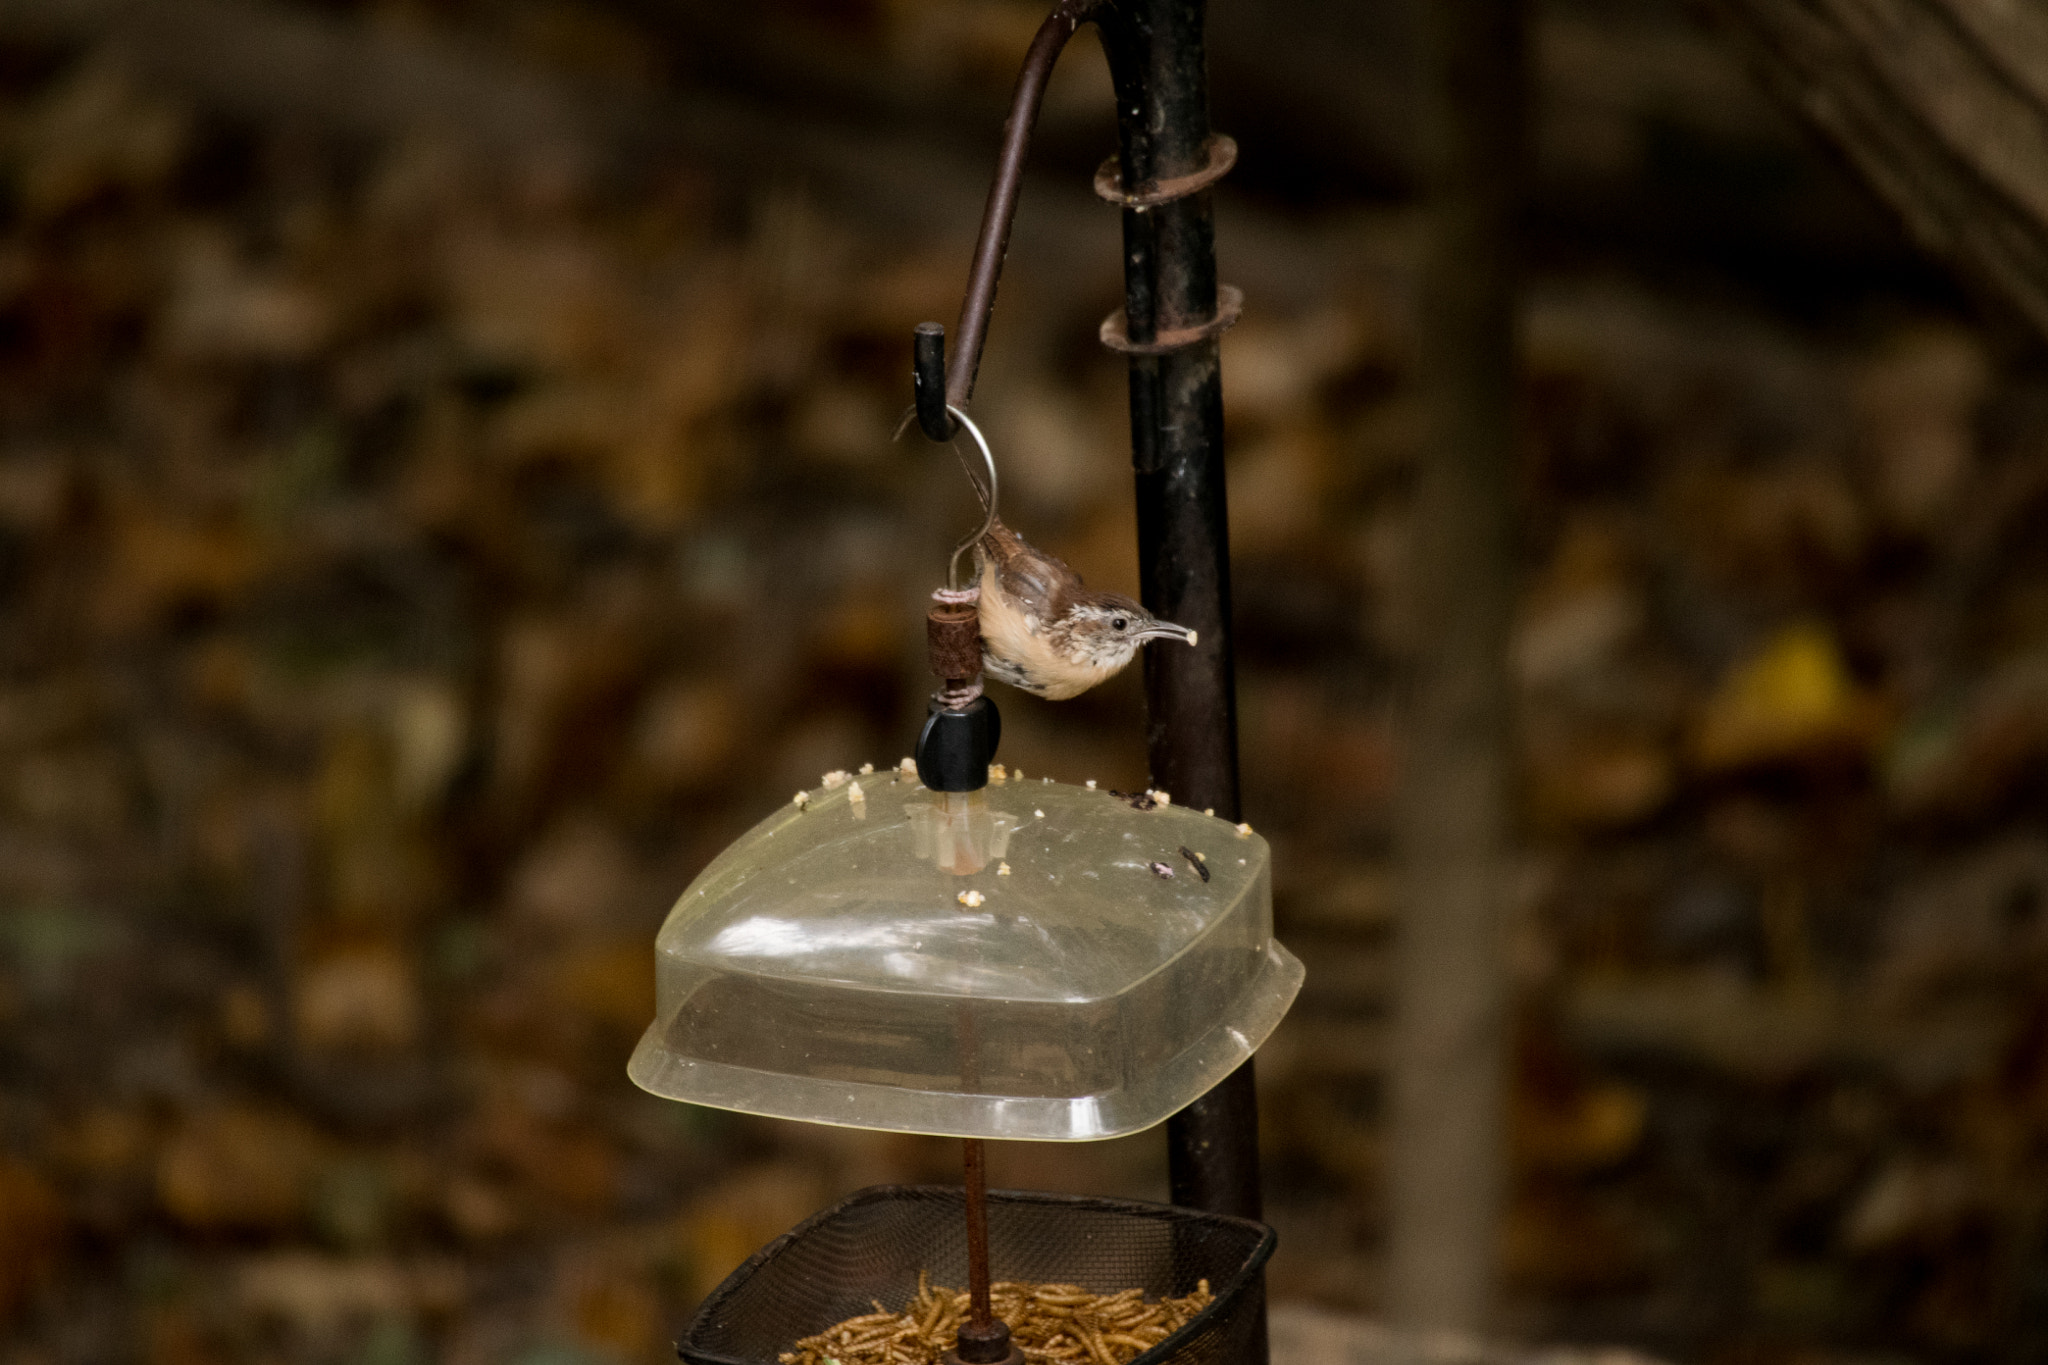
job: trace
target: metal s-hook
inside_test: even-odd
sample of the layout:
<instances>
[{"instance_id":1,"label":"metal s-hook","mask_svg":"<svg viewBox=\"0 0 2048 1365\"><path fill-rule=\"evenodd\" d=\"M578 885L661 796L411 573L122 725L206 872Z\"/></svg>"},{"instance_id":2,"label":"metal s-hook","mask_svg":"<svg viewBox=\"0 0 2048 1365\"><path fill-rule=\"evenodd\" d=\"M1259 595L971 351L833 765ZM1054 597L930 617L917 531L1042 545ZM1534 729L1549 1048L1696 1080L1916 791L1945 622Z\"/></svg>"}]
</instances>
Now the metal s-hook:
<instances>
[{"instance_id":1,"label":"metal s-hook","mask_svg":"<svg viewBox=\"0 0 2048 1365\"><path fill-rule=\"evenodd\" d=\"M942 410L950 422L957 423L951 435L935 439L948 444L963 427L972 438L982 456L987 475L986 485L977 481L962 458L963 471L968 472L970 484L985 507L984 523L973 533L958 544L949 562L948 590L959 591L958 566L960 557L992 529L997 519L998 476L991 448L977 425L959 408L946 404ZM905 413L894 434L896 440L916 421L921 422L921 413L916 407Z\"/></svg>"},{"instance_id":2,"label":"metal s-hook","mask_svg":"<svg viewBox=\"0 0 2048 1365\"><path fill-rule=\"evenodd\" d=\"M982 526L957 546L949 562L948 573L948 588L956 591L962 588L958 576L959 561L963 553L975 545L992 529L997 519L997 495L998 487L996 466L989 445L976 424L958 407L948 404L945 410L973 439L984 459L988 481L984 500L986 513Z\"/></svg>"}]
</instances>

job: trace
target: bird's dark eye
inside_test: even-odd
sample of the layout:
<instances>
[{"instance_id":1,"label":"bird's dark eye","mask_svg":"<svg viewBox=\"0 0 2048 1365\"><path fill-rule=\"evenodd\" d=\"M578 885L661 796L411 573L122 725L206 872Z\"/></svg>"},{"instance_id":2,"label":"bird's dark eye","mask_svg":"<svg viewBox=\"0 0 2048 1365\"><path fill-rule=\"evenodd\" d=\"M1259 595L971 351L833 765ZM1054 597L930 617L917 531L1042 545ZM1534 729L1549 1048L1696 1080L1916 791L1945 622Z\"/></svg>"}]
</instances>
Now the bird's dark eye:
<instances>
[{"instance_id":1,"label":"bird's dark eye","mask_svg":"<svg viewBox=\"0 0 2048 1365\"><path fill-rule=\"evenodd\" d=\"M1112 628L1118 631L1122 631L1126 629L1128 624L1126 618L1120 616L1112 618L1111 622Z\"/></svg>"}]
</instances>

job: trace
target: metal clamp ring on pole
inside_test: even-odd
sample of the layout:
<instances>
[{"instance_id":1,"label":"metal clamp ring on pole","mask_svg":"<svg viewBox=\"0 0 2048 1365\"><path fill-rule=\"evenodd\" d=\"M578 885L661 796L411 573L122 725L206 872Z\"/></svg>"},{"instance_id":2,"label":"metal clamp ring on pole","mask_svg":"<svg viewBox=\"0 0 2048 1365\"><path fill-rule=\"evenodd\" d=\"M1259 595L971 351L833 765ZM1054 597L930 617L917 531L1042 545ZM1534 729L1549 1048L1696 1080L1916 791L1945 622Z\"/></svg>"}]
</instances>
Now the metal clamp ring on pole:
<instances>
[{"instance_id":1,"label":"metal clamp ring on pole","mask_svg":"<svg viewBox=\"0 0 2048 1365\"><path fill-rule=\"evenodd\" d=\"M1222 134L1212 134L1206 142L1206 164L1190 174L1166 179L1141 182L1136 190L1127 193L1122 184L1120 158L1113 156L1104 161L1095 173L1094 188L1098 196L1111 203L1140 212L1201 191L1222 178L1234 165L1239 151L1233 138Z\"/></svg>"},{"instance_id":2,"label":"metal clamp ring on pole","mask_svg":"<svg viewBox=\"0 0 2048 1365\"><path fill-rule=\"evenodd\" d=\"M1100 342L1110 349L1132 355L1162 355L1177 351L1218 335L1239 320L1244 296L1236 286L1218 285L1217 310L1210 319L1197 325L1159 331L1152 341L1140 343L1129 340L1125 310L1119 309L1104 320L1099 329Z\"/></svg>"}]
</instances>

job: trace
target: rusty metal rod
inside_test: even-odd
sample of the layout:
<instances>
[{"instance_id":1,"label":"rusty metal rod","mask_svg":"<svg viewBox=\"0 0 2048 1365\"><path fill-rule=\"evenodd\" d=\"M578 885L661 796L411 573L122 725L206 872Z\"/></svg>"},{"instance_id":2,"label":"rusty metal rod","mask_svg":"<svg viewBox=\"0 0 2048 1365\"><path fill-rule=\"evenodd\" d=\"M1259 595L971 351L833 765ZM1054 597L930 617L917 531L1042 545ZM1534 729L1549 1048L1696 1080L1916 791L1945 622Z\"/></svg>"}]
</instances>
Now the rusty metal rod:
<instances>
[{"instance_id":1,"label":"rusty metal rod","mask_svg":"<svg viewBox=\"0 0 2048 1365\"><path fill-rule=\"evenodd\" d=\"M965 409L971 397L1015 213L1026 155L1052 69L1069 38L1107 0L1062 0L1039 28L1027 53L1006 122L996 175L988 198L947 369L946 402Z\"/></svg>"},{"instance_id":2,"label":"rusty metal rod","mask_svg":"<svg viewBox=\"0 0 2048 1365\"><path fill-rule=\"evenodd\" d=\"M984 1142L971 1138L963 1140L970 1306L969 1323L976 1334L985 1336L993 1330L993 1320L990 1291L987 1208L987 1186Z\"/></svg>"},{"instance_id":3,"label":"rusty metal rod","mask_svg":"<svg viewBox=\"0 0 2048 1365\"><path fill-rule=\"evenodd\" d=\"M1025 1365L1010 1338L1009 1326L994 1317L991 1296L986 1157L984 1141L967 1137L963 1142L964 1219L967 1233L969 1308L967 1319L961 1324L946 1365ZM974 1017L964 1004L959 1013L959 1035L962 1052L962 1082L970 1089L980 1083Z\"/></svg>"}]
</instances>

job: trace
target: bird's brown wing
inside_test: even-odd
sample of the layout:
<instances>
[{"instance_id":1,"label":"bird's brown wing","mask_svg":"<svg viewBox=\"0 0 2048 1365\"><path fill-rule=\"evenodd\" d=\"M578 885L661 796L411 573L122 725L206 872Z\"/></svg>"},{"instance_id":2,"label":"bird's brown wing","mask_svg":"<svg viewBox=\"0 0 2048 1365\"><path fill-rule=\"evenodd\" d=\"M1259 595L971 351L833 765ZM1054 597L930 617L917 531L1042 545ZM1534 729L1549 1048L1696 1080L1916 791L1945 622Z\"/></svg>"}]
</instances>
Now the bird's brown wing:
<instances>
[{"instance_id":1,"label":"bird's brown wing","mask_svg":"<svg viewBox=\"0 0 2048 1365\"><path fill-rule=\"evenodd\" d=\"M1014 601L1021 611L1042 621L1058 620L1070 606L1074 594L1082 588L1080 579L1061 559L1038 550L998 519L980 541L983 553L996 563L1001 590Z\"/></svg>"}]
</instances>

